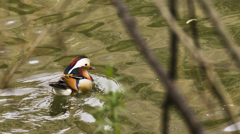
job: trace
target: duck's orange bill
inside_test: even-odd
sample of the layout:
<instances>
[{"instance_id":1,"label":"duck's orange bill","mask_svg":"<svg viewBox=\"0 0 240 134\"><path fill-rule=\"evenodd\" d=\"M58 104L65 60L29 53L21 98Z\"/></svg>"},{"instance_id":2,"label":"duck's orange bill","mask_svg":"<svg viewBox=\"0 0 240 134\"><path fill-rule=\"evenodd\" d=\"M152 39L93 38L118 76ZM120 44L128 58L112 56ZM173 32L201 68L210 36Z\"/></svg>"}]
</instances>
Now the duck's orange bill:
<instances>
[{"instance_id":1,"label":"duck's orange bill","mask_svg":"<svg viewBox=\"0 0 240 134\"><path fill-rule=\"evenodd\" d=\"M89 70L95 70L95 68L91 66L90 66Z\"/></svg>"}]
</instances>

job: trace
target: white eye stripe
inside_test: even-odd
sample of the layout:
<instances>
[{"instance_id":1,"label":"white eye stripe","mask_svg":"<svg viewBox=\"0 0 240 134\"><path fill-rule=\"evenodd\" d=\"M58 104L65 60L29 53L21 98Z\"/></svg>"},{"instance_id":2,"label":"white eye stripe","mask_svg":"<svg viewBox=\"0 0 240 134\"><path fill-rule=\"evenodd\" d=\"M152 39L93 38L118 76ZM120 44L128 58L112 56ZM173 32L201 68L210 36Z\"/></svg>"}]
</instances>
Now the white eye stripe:
<instances>
[{"instance_id":1,"label":"white eye stripe","mask_svg":"<svg viewBox=\"0 0 240 134\"><path fill-rule=\"evenodd\" d=\"M71 71L76 68L80 68L81 67L86 65L84 64L90 65L90 60L88 58L84 58L78 61L77 62L74 66L75 67L71 67L73 68L69 70L68 74L70 74Z\"/></svg>"}]
</instances>

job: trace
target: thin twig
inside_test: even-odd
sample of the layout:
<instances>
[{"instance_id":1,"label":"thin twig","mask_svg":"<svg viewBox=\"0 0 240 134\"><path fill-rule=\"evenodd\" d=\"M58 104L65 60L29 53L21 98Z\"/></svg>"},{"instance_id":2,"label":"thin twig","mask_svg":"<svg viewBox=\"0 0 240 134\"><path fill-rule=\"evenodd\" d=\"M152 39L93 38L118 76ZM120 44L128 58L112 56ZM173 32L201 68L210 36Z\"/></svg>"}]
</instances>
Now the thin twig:
<instances>
[{"instance_id":1,"label":"thin twig","mask_svg":"<svg viewBox=\"0 0 240 134\"><path fill-rule=\"evenodd\" d=\"M189 23L191 28L192 33L191 33L193 38L194 44L196 47L200 49L200 45L199 43L198 36L197 21L193 21ZM195 4L194 6L193 0L187 0L188 9L189 19L196 19L195 8ZM197 72L196 79L197 77L197 82L194 83L198 86L198 88L202 88L201 80L202 81L206 78L202 78L201 76L201 72L203 70L205 72L205 69L202 65L201 67L202 70L200 71L201 70L196 69L195 71Z\"/></svg>"},{"instance_id":2,"label":"thin twig","mask_svg":"<svg viewBox=\"0 0 240 134\"><path fill-rule=\"evenodd\" d=\"M170 65L169 76L172 80L176 79L177 69L177 64L178 44L177 46L178 39L176 34L170 29L170 37L171 35L170 42L170 50L171 54ZM167 92L165 100L163 104L163 108L162 129L162 133L164 134L168 134L169 116L169 109L172 104L171 98L168 92ZM170 0L170 10L173 16L176 18L176 0Z\"/></svg>"},{"instance_id":3,"label":"thin twig","mask_svg":"<svg viewBox=\"0 0 240 134\"><path fill-rule=\"evenodd\" d=\"M140 50L145 56L145 57L156 73L159 78L161 79L171 98L171 99L176 106L182 114L190 128L191 132L197 134L201 134L203 133L203 129L201 125L197 120L191 111L186 102L180 94L177 87L176 87L174 83L168 76L166 72L162 66L158 61L154 55L152 53L147 46L147 45L143 38L140 34L139 31L135 28L136 24L133 18L126 9L121 0L112 0L113 4L115 5L124 24L128 30L130 34L130 35L135 41L137 46Z\"/></svg>"},{"instance_id":4,"label":"thin twig","mask_svg":"<svg viewBox=\"0 0 240 134\"><path fill-rule=\"evenodd\" d=\"M172 104L172 103L169 93L167 93L164 101L163 104L162 109L163 107L162 120L162 133L164 134L168 134L169 130L168 132L169 125L168 127L169 121L169 109Z\"/></svg>"},{"instance_id":5,"label":"thin twig","mask_svg":"<svg viewBox=\"0 0 240 134\"><path fill-rule=\"evenodd\" d=\"M178 38L175 32L173 32L170 28L171 32L171 40L170 38L171 46L171 53L170 68L169 75L171 79L175 79L176 78L177 68L176 70L177 64L177 49L178 45L177 47ZM170 9L173 16L174 17L176 18L176 12L175 7L176 9L175 5L176 7L176 0L170 0Z\"/></svg>"},{"instance_id":6,"label":"thin twig","mask_svg":"<svg viewBox=\"0 0 240 134\"><path fill-rule=\"evenodd\" d=\"M199 90L203 90L203 84L200 83L204 80L205 80L206 75L203 75L203 79L201 76L202 72L205 72L205 68L202 66L201 65L201 70L197 69L195 69L195 73L196 71L197 73L194 78L196 78L195 80L195 84L198 89ZM197 21L192 21L190 24L191 29L192 33L193 40L196 47L200 49L201 49L200 44L198 38L198 34ZM197 20L195 12L195 6L193 0L187 0L188 10L189 15L189 19L195 19ZM213 107L209 104L211 103L204 103L210 112L213 112ZM207 100L206 95L199 92L198 91L199 96L204 100Z\"/></svg>"},{"instance_id":7,"label":"thin twig","mask_svg":"<svg viewBox=\"0 0 240 134\"><path fill-rule=\"evenodd\" d=\"M10 72L7 76L3 78L2 83L2 88L6 88L8 85L8 83L12 77L14 73L20 66L22 64L25 62L37 46L44 37L50 28L52 26L48 25L47 26L47 27L38 37L35 41L30 47L27 53L23 55L21 59L14 65Z\"/></svg>"},{"instance_id":8,"label":"thin twig","mask_svg":"<svg viewBox=\"0 0 240 134\"><path fill-rule=\"evenodd\" d=\"M196 46L196 47L200 48L200 45L198 39L198 32L197 25L197 21L192 21L190 24L192 31L192 32L194 43ZM195 7L193 1L194 0L187 0L188 6L188 10L190 17L190 19L196 19L195 11Z\"/></svg>"},{"instance_id":9,"label":"thin twig","mask_svg":"<svg viewBox=\"0 0 240 134\"><path fill-rule=\"evenodd\" d=\"M177 34L179 38L184 44L187 49L192 56L199 64L201 66L205 68L205 74L209 82L212 86L213 87L212 90L216 96L220 101L223 104L221 105L226 105L225 110L226 108L226 112L231 119L233 123L236 123L235 118L234 120L233 116L232 112L227 104L229 104L230 101L231 103L231 99L226 97L227 96L223 94L224 89L217 74L214 75L213 66L202 54L201 50L197 48L194 44L194 41L182 31L181 27L179 26L174 18L171 14L169 10L166 8L166 4L163 2L160 3L159 1L155 0L154 0L159 9L163 16L167 21L167 22L172 30Z\"/></svg>"},{"instance_id":10,"label":"thin twig","mask_svg":"<svg viewBox=\"0 0 240 134\"><path fill-rule=\"evenodd\" d=\"M232 58L236 60L236 64L239 69L240 67L240 60L239 47L238 49L237 45L234 40L231 39L227 31L223 26L223 25L218 16L219 16L218 14L211 5L209 1L203 0L198 0L201 4L205 12L208 16L212 22L214 26L215 29L221 38L225 43L226 46L232 57ZM235 119L234 118L230 116L232 118L232 122L238 130L237 133L240 133L239 130L239 127L234 123L236 123ZM230 108L227 106L229 105L223 104L226 105L226 110L228 114L231 114Z\"/></svg>"},{"instance_id":11,"label":"thin twig","mask_svg":"<svg viewBox=\"0 0 240 134\"><path fill-rule=\"evenodd\" d=\"M212 22L214 26L215 29L221 38L225 43L226 46L231 53L231 56L236 60L236 64L239 69L240 67L240 58L239 49L234 41L232 40L227 32L228 31L224 29L223 25L220 20L218 16L219 16L218 14L211 5L209 1L203 0L198 0L201 4L205 12L208 16Z\"/></svg>"}]
</instances>

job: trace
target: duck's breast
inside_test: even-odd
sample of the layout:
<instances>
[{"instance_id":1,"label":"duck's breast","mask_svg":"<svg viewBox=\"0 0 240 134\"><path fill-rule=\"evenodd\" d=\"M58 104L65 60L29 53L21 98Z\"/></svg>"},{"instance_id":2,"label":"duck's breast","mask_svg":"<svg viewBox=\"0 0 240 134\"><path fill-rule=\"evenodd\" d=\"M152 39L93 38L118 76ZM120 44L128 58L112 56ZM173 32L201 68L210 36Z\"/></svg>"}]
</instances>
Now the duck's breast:
<instances>
[{"instance_id":1,"label":"duck's breast","mask_svg":"<svg viewBox=\"0 0 240 134\"><path fill-rule=\"evenodd\" d=\"M82 79L81 81L80 79L78 86L80 94L82 92L88 92L92 90L92 84L93 84L91 80L86 79Z\"/></svg>"}]
</instances>

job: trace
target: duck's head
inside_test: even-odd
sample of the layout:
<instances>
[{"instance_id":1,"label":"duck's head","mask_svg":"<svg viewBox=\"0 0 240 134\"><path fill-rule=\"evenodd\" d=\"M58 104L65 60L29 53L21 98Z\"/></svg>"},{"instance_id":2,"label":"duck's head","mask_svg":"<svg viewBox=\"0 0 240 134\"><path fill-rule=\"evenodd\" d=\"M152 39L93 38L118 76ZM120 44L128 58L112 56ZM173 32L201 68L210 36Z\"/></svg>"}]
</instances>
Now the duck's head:
<instances>
[{"instance_id":1,"label":"duck's head","mask_svg":"<svg viewBox=\"0 0 240 134\"><path fill-rule=\"evenodd\" d=\"M94 68L95 67L91 67L90 64L90 60L85 56L79 56L75 58L70 62L70 63L68 67L65 69L64 74L78 74L81 72L79 71L86 70L93 70Z\"/></svg>"}]
</instances>

